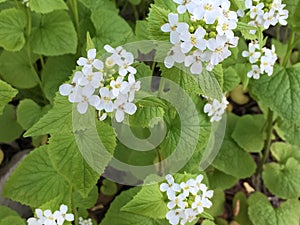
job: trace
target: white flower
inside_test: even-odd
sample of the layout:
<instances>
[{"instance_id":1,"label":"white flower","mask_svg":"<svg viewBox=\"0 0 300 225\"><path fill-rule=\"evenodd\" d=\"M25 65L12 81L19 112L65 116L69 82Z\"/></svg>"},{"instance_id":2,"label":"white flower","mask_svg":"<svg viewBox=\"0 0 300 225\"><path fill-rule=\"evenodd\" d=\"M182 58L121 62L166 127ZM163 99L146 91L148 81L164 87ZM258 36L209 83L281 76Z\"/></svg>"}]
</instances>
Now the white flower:
<instances>
[{"instance_id":1,"label":"white flower","mask_svg":"<svg viewBox=\"0 0 300 225\"><path fill-rule=\"evenodd\" d=\"M168 55L164 60L164 65L168 68L174 67L173 66L175 62L180 63L184 62L185 58L185 54L182 52L181 48L182 47L178 44L172 47L168 53Z\"/></svg>"},{"instance_id":2,"label":"white flower","mask_svg":"<svg viewBox=\"0 0 300 225\"><path fill-rule=\"evenodd\" d=\"M261 55L261 54L262 53L255 50L259 50L259 46L257 42L254 43L250 42L248 47L249 51L243 51L242 54L243 57L249 57L249 60L251 64L252 64L256 63L259 59Z\"/></svg>"},{"instance_id":3,"label":"white flower","mask_svg":"<svg viewBox=\"0 0 300 225\"><path fill-rule=\"evenodd\" d=\"M213 100L212 103L207 103L204 107L204 112L206 113L211 117L210 122L219 121L222 119L222 115L224 114L226 108L229 103L226 99L226 98L224 95L221 102L220 102L216 99Z\"/></svg>"},{"instance_id":4,"label":"white flower","mask_svg":"<svg viewBox=\"0 0 300 225\"><path fill-rule=\"evenodd\" d=\"M137 108L135 104L127 101L128 97L129 96L120 95L114 102L114 106L116 109L115 117L117 122L122 122L124 119L124 114L126 113L130 115L132 115L136 112Z\"/></svg>"},{"instance_id":5,"label":"white flower","mask_svg":"<svg viewBox=\"0 0 300 225\"><path fill-rule=\"evenodd\" d=\"M266 56L262 56L261 59L261 63L260 68L262 73L265 72L269 75L267 76L271 76L273 72L273 66L274 66L270 58L271 57Z\"/></svg>"},{"instance_id":6,"label":"white flower","mask_svg":"<svg viewBox=\"0 0 300 225\"><path fill-rule=\"evenodd\" d=\"M178 27L180 31L180 29L184 29L184 28L188 29L188 23L178 22L178 14L169 13L168 17L169 23L162 25L161 30L164 32L170 32L170 41L172 44L176 44L180 42L180 36L179 38L180 33L178 31Z\"/></svg>"},{"instance_id":7,"label":"white flower","mask_svg":"<svg viewBox=\"0 0 300 225\"><path fill-rule=\"evenodd\" d=\"M210 208L212 205L211 201L206 198L204 198L199 195L197 195L194 202L192 204L192 208L196 210L199 214L203 213L205 207L206 208Z\"/></svg>"},{"instance_id":8,"label":"white flower","mask_svg":"<svg viewBox=\"0 0 300 225\"><path fill-rule=\"evenodd\" d=\"M128 55L124 60L122 64L120 65L119 70L119 75L123 76L123 77L127 75L127 73L136 74L137 70L134 67L130 66L134 61L133 55L132 57Z\"/></svg>"},{"instance_id":9,"label":"white flower","mask_svg":"<svg viewBox=\"0 0 300 225\"><path fill-rule=\"evenodd\" d=\"M231 53L228 48L228 45L226 45L226 41L227 41L226 37L217 35L216 39L212 38L208 40L207 46L211 51L211 55L210 64L213 66L218 64L231 55ZM208 70L211 70L211 67L207 67Z\"/></svg>"},{"instance_id":10,"label":"white flower","mask_svg":"<svg viewBox=\"0 0 300 225\"><path fill-rule=\"evenodd\" d=\"M224 20L221 22L219 22L216 28L217 31L220 36L224 35L229 39L233 38L234 36L234 34L232 30L236 28L237 27L237 23L234 21L228 20Z\"/></svg>"},{"instance_id":11,"label":"white flower","mask_svg":"<svg viewBox=\"0 0 300 225\"><path fill-rule=\"evenodd\" d=\"M111 88L112 86L112 94L116 97L118 97L120 93L126 93L129 89L130 88L128 82L124 81L123 82L123 77L119 77L115 80L112 80L110 83Z\"/></svg>"},{"instance_id":12,"label":"white flower","mask_svg":"<svg viewBox=\"0 0 300 225\"><path fill-rule=\"evenodd\" d=\"M201 1L197 0L173 0L175 3L180 4L177 8L178 13L182 14L186 12L188 10L189 13L193 13L193 12L199 3Z\"/></svg>"},{"instance_id":13,"label":"white flower","mask_svg":"<svg viewBox=\"0 0 300 225\"><path fill-rule=\"evenodd\" d=\"M252 0L245 0L245 5L247 9L250 9L252 6Z\"/></svg>"},{"instance_id":14,"label":"white flower","mask_svg":"<svg viewBox=\"0 0 300 225\"><path fill-rule=\"evenodd\" d=\"M277 14L277 19L280 24L284 26L287 25L287 21L286 20L288 17L288 12L289 14L288 10L279 10Z\"/></svg>"},{"instance_id":15,"label":"white flower","mask_svg":"<svg viewBox=\"0 0 300 225\"><path fill-rule=\"evenodd\" d=\"M191 208L189 208L184 211L184 216L181 221L180 224L183 225L187 223L187 222L191 222L196 219L196 217L198 213Z\"/></svg>"},{"instance_id":16,"label":"white flower","mask_svg":"<svg viewBox=\"0 0 300 225\"><path fill-rule=\"evenodd\" d=\"M62 204L60 207L60 209L58 213L57 220L57 225L61 225L63 224L65 220L70 222L74 220L74 215L71 213L67 213L68 209L68 207L67 206Z\"/></svg>"},{"instance_id":17,"label":"white flower","mask_svg":"<svg viewBox=\"0 0 300 225\"><path fill-rule=\"evenodd\" d=\"M259 4L255 6L251 6L250 11L250 18L253 19L258 16L262 16L264 14L263 7L264 9L264 5L263 3L259 3Z\"/></svg>"},{"instance_id":18,"label":"white flower","mask_svg":"<svg viewBox=\"0 0 300 225\"><path fill-rule=\"evenodd\" d=\"M174 179L172 175L169 174L165 176L167 183L162 183L160 186L160 190L163 192L167 192L167 195L169 199L176 195L175 193L180 191L181 190L180 185L174 182Z\"/></svg>"},{"instance_id":19,"label":"white flower","mask_svg":"<svg viewBox=\"0 0 300 225\"><path fill-rule=\"evenodd\" d=\"M187 197L183 194L179 194L178 196L172 195L174 196L170 196L172 197L168 199L171 201L168 202L167 207L170 209L172 209L176 207L177 205L180 208L184 209L187 203L184 201L186 198Z\"/></svg>"},{"instance_id":20,"label":"white flower","mask_svg":"<svg viewBox=\"0 0 300 225\"><path fill-rule=\"evenodd\" d=\"M59 87L59 91L62 96L69 96L74 89L75 89L75 85L69 84L63 84Z\"/></svg>"},{"instance_id":21,"label":"white flower","mask_svg":"<svg viewBox=\"0 0 300 225\"><path fill-rule=\"evenodd\" d=\"M179 224L180 219L183 217L184 213L184 209L177 209L173 210L169 210L167 214L166 215L166 219L168 219L168 220L171 225L175 225Z\"/></svg>"},{"instance_id":22,"label":"white flower","mask_svg":"<svg viewBox=\"0 0 300 225\"><path fill-rule=\"evenodd\" d=\"M217 18L218 17L221 15L221 11L220 7L219 7L222 1L220 0L213 0L215 1L207 0L202 0L200 6L196 8L195 9L193 12L194 16L199 20L204 19L207 24L213 24Z\"/></svg>"},{"instance_id":23,"label":"white flower","mask_svg":"<svg viewBox=\"0 0 300 225\"><path fill-rule=\"evenodd\" d=\"M23 5L24 3L26 7L29 7L29 0L23 0Z\"/></svg>"},{"instance_id":24,"label":"white flower","mask_svg":"<svg viewBox=\"0 0 300 225\"><path fill-rule=\"evenodd\" d=\"M207 42L204 38L206 31L201 27L200 27L194 32L196 33L191 34L187 29L182 31L180 35L181 40L183 41L181 44L181 48L183 53L186 53L190 51L194 46L200 50L205 50L206 48Z\"/></svg>"},{"instance_id":25,"label":"white flower","mask_svg":"<svg viewBox=\"0 0 300 225\"><path fill-rule=\"evenodd\" d=\"M40 223L38 220L38 219L31 217L33 218L28 218L27 220L27 224L30 225L41 225L44 223Z\"/></svg>"},{"instance_id":26,"label":"white flower","mask_svg":"<svg viewBox=\"0 0 300 225\"><path fill-rule=\"evenodd\" d=\"M51 211L52 210L45 210L44 213L45 219L44 224L47 225L57 225L56 220L59 216L59 212L57 211L56 210L53 214Z\"/></svg>"},{"instance_id":27,"label":"white flower","mask_svg":"<svg viewBox=\"0 0 300 225\"><path fill-rule=\"evenodd\" d=\"M99 88L102 80L103 80L103 76L102 72L92 72L88 74L84 74L83 72L79 71L78 70L75 74L73 81L77 76L77 84L83 86L90 85L95 88Z\"/></svg>"},{"instance_id":28,"label":"white flower","mask_svg":"<svg viewBox=\"0 0 300 225\"><path fill-rule=\"evenodd\" d=\"M180 186L183 192L183 195L187 197L188 195L189 197L189 194L194 192L194 184L195 184L193 180L191 179L186 182L182 182L181 181Z\"/></svg>"},{"instance_id":29,"label":"white flower","mask_svg":"<svg viewBox=\"0 0 300 225\"><path fill-rule=\"evenodd\" d=\"M91 218L85 219L84 219L81 217L79 217L79 225L93 225Z\"/></svg>"},{"instance_id":30,"label":"white flower","mask_svg":"<svg viewBox=\"0 0 300 225\"><path fill-rule=\"evenodd\" d=\"M270 10L270 11L265 13L263 16L264 21L263 25L265 29L268 29L270 26L271 25L275 26L276 25L278 21L275 15L275 11L274 10Z\"/></svg>"},{"instance_id":31,"label":"white flower","mask_svg":"<svg viewBox=\"0 0 300 225\"><path fill-rule=\"evenodd\" d=\"M247 77L251 78L253 77L255 79L259 79L260 77L260 75L261 71L259 66L257 65L252 65L252 67L251 72L250 70L247 74Z\"/></svg>"},{"instance_id":32,"label":"white flower","mask_svg":"<svg viewBox=\"0 0 300 225\"><path fill-rule=\"evenodd\" d=\"M191 73L194 74L201 74L202 72L202 62L206 61L206 54L199 50L195 50L192 55L188 55L185 59L185 65L186 67L191 66L190 69Z\"/></svg>"},{"instance_id":33,"label":"white flower","mask_svg":"<svg viewBox=\"0 0 300 225\"><path fill-rule=\"evenodd\" d=\"M135 92L140 90L141 82L139 81L135 81L135 78L133 74L129 74L128 79L128 83L130 88L129 92L128 101L131 102L134 100Z\"/></svg>"},{"instance_id":34,"label":"white flower","mask_svg":"<svg viewBox=\"0 0 300 225\"><path fill-rule=\"evenodd\" d=\"M97 104L96 109L100 110L104 110L103 109L107 112L113 112L114 108L114 105L112 101L115 97L111 91L106 87L104 87L99 90L100 95L100 101L98 105Z\"/></svg>"},{"instance_id":35,"label":"white flower","mask_svg":"<svg viewBox=\"0 0 300 225\"><path fill-rule=\"evenodd\" d=\"M82 69L83 73L87 74L91 73L93 68L99 70L103 69L103 62L97 59L96 58L96 49L89 49L87 53L87 58L81 57L77 60L77 64L84 67Z\"/></svg>"}]
</instances>

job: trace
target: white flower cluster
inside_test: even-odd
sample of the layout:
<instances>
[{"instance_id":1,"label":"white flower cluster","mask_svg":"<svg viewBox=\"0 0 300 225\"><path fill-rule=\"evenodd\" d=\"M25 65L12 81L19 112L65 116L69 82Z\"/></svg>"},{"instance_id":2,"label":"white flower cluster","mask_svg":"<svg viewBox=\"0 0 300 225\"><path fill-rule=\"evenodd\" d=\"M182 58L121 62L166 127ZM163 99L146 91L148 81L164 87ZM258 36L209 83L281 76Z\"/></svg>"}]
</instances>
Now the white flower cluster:
<instances>
[{"instance_id":1,"label":"white flower cluster","mask_svg":"<svg viewBox=\"0 0 300 225\"><path fill-rule=\"evenodd\" d=\"M230 103L227 101L226 96L223 96L221 102L220 102L216 99L211 99L205 96L203 97L207 98L210 102L205 104L204 108L204 112L208 114L211 118L210 117L210 122L219 121L222 119L222 115L224 114L228 104Z\"/></svg>"},{"instance_id":2,"label":"white flower cluster","mask_svg":"<svg viewBox=\"0 0 300 225\"><path fill-rule=\"evenodd\" d=\"M201 183L203 179L203 175L198 175L196 179L190 179L186 182L182 182L179 184L174 182L174 178L172 175L168 174L166 178L167 183L162 183L160 186L160 190L167 193L168 201L167 206L169 210L166 216L171 225L175 225L179 224L183 225L196 219L199 214L203 213L204 208L209 208L212 206L212 202L208 199L213 196L213 191L208 189L205 184Z\"/></svg>"},{"instance_id":3,"label":"white flower cluster","mask_svg":"<svg viewBox=\"0 0 300 225\"><path fill-rule=\"evenodd\" d=\"M93 225L91 218L87 219L83 219L82 217L79 217L79 225Z\"/></svg>"},{"instance_id":4,"label":"white flower cluster","mask_svg":"<svg viewBox=\"0 0 300 225\"><path fill-rule=\"evenodd\" d=\"M269 49L265 47L261 49L257 41L254 41L249 43L248 47L248 51L243 51L242 54L243 57L248 57L249 61L252 65L252 69L246 75L250 78L259 79L261 74L267 73L270 77L273 73L273 68L275 63L277 59L277 56L275 52L275 47L276 46L272 45L272 49Z\"/></svg>"},{"instance_id":5,"label":"white flower cluster","mask_svg":"<svg viewBox=\"0 0 300 225\"><path fill-rule=\"evenodd\" d=\"M170 33L170 41L173 45L164 61L165 66L169 68L173 67L174 63L184 63L185 66L190 68L191 73L196 74L200 74L203 68L203 64L205 64L207 70L211 71L214 66L218 64L231 55L229 47L236 47L238 43L238 37L235 37L233 31L237 26L238 19L236 12L230 10L230 0L172 0L179 5L176 10L180 14L186 14L190 17L190 21L188 23L179 21L179 15L176 13L169 13L168 18L169 22L161 26L161 31Z\"/></svg>"},{"instance_id":6,"label":"white flower cluster","mask_svg":"<svg viewBox=\"0 0 300 225\"><path fill-rule=\"evenodd\" d=\"M104 49L111 55L103 62L96 58L96 49L90 49L87 53L87 58L80 57L77 62L81 69L80 71L76 71L71 84L62 84L59 89L61 95L68 96L69 101L72 103L78 103L77 108L78 112L82 114L86 113L89 105L95 107L99 113L99 119L103 120L107 117L107 113L115 112L115 117L118 122L123 122L125 113L131 115L135 113L137 108L133 102L135 94L140 88L140 81L135 80L136 69L132 65L134 61L134 57L132 53L128 52L120 46L115 49L108 45L104 45Z\"/></svg>"},{"instance_id":7,"label":"white flower cluster","mask_svg":"<svg viewBox=\"0 0 300 225\"><path fill-rule=\"evenodd\" d=\"M249 14L251 20L248 24L257 28L262 27L267 30L271 25L274 26L278 23L282 25L287 25L287 21L286 20L288 17L288 10L287 10L283 8L287 5L283 4L282 5L282 0L273 0L273 2L264 4L263 2L259 2L259 0L246 0L245 5L246 3L246 8L250 10L249 11L248 16ZM250 33L255 35L256 31L257 30L251 30Z\"/></svg>"},{"instance_id":8,"label":"white flower cluster","mask_svg":"<svg viewBox=\"0 0 300 225\"><path fill-rule=\"evenodd\" d=\"M35 211L36 217L29 218L27 221L28 225L61 225L65 222L63 221L68 221L70 222L74 220L74 216L72 213L68 213L67 215L68 207L65 205L61 205L59 210L58 210L53 213L52 212L51 210L46 210L44 211L40 209L36 209Z\"/></svg>"}]
</instances>

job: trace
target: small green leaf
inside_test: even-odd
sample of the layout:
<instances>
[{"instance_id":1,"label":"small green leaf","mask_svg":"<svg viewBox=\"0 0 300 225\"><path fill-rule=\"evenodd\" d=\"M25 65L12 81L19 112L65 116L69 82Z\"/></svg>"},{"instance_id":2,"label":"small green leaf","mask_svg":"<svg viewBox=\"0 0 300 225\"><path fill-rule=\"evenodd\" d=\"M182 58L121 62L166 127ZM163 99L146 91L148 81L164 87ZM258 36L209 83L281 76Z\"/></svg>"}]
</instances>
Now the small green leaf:
<instances>
[{"instance_id":1,"label":"small green leaf","mask_svg":"<svg viewBox=\"0 0 300 225\"><path fill-rule=\"evenodd\" d=\"M63 196L61 200L63 203L66 199L70 199L71 187L62 175L61 175L54 169L48 154L48 147L49 146L45 145L36 149L29 154L16 169L9 179L4 187L3 194L4 196L12 199L19 202L36 208L60 195Z\"/></svg>"},{"instance_id":2,"label":"small green leaf","mask_svg":"<svg viewBox=\"0 0 300 225\"><path fill-rule=\"evenodd\" d=\"M277 122L275 127L276 131L281 138L289 143L293 145L296 145L300 147L300 123L294 123L293 121L289 121L278 118L278 122Z\"/></svg>"},{"instance_id":3,"label":"small green leaf","mask_svg":"<svg viewBox=\"0 0 300 225\"><path fill-rule=\"evenodd\" d=\"M38 76L32 64L36 61L38 57L34 54L30 60L28 57L28 52L24 49L18 52L11 52L5 51L1 53L0 60L0 72L3 79L12 85L18 88L31 88L37 85L39 81Z\"/></svg>"},{"instance_id":4,"label":"small green leaf","mask_svg":"<svg viewBox=\"0 0 300 225\"><path fill-rule=\"evenodd\" d=\"M264 130L265 119L264 119L263 115L245 115L247 116L240 117L237 121L235 128L232 134L232 138L245 150L248 152L259 152L263 149L265 137Z\"/></svg>"},{"instance_id":5,"label":"small green leaf","mask_svg":"<svg viewBox=\"0 0 300 225\"><path fill-rule=\"evenodd\" d=\"M67 12L63 11L54 11L54 12L42 15L39 23L37 23L38 27L33 27L32 34L30 42L33 52L37 54L49 56L56 56L70 53L72 54L76 53L77 43L77 35L73 24Z\"/></svg>"},{"instance_id":6,"label":"small green leaf","mask_svg":"<svg viewBox=\"0 0 300 225\"><path fill-rule=\"evenodd\" d=\"M110 0L100 0L102 1L96 0L79 0L84 6L88 8L92 11L94 11L98 9L110 10L111 11L118 12L118 9L117 9L114 1Z\"/></svg>"},{"instance_id":7,"label":"small green leaf","mask_svg":"<svg viewBox=\"0 0 300 225\"><path fill-rule=\"evenodd\" d=\"M49 13L55 10L63 10L68 9L67 5L66 4L63 0L29 0L30 9L38 13Z\"/></svg>"},{"instance_id":8,"label":"small green leaf","mask_svg":"<svg viewBox=\"0 0 300 225\"><path fill-rule=\"evenodd\" d=\"M98 49L102 49L104 45L108 43L114 47L117 45L121 45L126 43L129 39L133 37L133 33L131 28L126 21L122 18L116 13L108 10L100 9L99 10L93 11L92 14L91 19L95 27L96 31L96 36L94 40L95 45Z\"/></svg>"},{"instance_id":9,"label":"small green leaf","mask_svg":"<svg viewBox=\"0 0 300 225\"><path fill-rule=\"evenodd\" d=\"M84 209L88 209L95 205L97 201L98 197L98 190L97 186L94 186L86 198L83 198L78 191L73 192L73 196L74 204L76 207Z\"/></svg>"},{"instance_id":10,"label":"small green leaf","mask_svg":"<svg viewBox=\"0 0 300 225\"><path fill-rule=\"evenodd\" d=\"M125 205L131 201L134 197L141 189L140 187L135 187L125 191L124 191L118 196L115 199L112 203L104 218L101 222L100 225L110 225L114 224L123 225L133 225L131 224L138 225L166 225L170 224L164 219L165 220L155 220L149 217L144 216L121 210Z\"/></svg>"},{"instance_id":11,"label":"small green leaf","mask_svg":"<svg viewBox=\"0 0 300 225\"><path fill-rule=\"evenodd\" d=\"M251 93L259 99L264 105L268 106L271 110L275 112L282 118L289 121L298 122L300 121L300 68L296 67L284 68L280 66L275 66L273 75L269 77L270 76L263 76L258 80L250 82L251 86Z\"/></svg>"},{"instance_id":12,"label":"small green leaf","mask_svg":"<svg viewBox=\"0 0 300 225\"><path fill-rule=\"evenodd\" d=\"M6 9L1 11L0 14L0 46L9 51L18 51L22 49L25 44L24 30L27 23L27 21L26 14L21 10L14 8L9 8L11 9Z\"/></svg>"},{"instance_id":13,"label":"small green leaf","mask_svg":"<svg viewBox=\"0 0 300 225\"><path fill-rule=\"evenodd\" d=\"M277 142L273 144L272 144L271 148L272 156L280 163L281 163L285 164L289 158L293 157L294 158L300 162L300 151L299 147L291 145L286 143L281 142Z\"/></svg>"},{"instance_id":14,"label":"small green leaf","mask_svg":"<svg viewBox=\"0 0 300 225\"><path fill-rule=\"evenodd\" d=\"M265 185L269 190L272 193L281 198L285 199L300 198L300 162L293 158L289 158L285 164L270 163L266 164L262 174Z\"/></svg>"},{"instance_id":15,"label":"small green leaf","mask_svg":"<svg viewBox=\"0 0 300 225\"><path fill-rule=\"evenodd\" d=\"M118 188L115 182L113 182L107 179L105 179L104 178L103 183L101 187L101 192L105 195L112 196L116 194L118 190Z\"/></svg>"},{"instance_id":16,"label":"small green leaf","mask_svg":"<svg viewBox=\"0 0 300 225\"><path fill-rule=\"evenodd\" d=\"M1 80L0 81L0 94L1 98L0 105L0 115L1 117L4 107L13 99L11 98L15 97L18 92L17 90L13 88L8 84L5 82Z\"/></svg>"},{"instance_id":17,"label":"small green leaf","mask_svg":"<svg viewBox=\"0 0 300 225\"><path fill-rule=\"evenodd\" d=\"M247 198L244 192L239 192L235 194L233 201L233 203L234 219L236 221L240 224L245 225L253 225L251 221L250 220L248 213L248 209L249 205L248 206Z\"/></svg>"},{"instance_id":18,"label":"small green leaf","mask_svg":"<svg viewBox=\"0 0 300 225\"><path fill-rule=\"evenodd\" d=\"M25 223L24 219L23 219L19 216L8 216L3 219L0 219L0 225L25 225Z\"/></svg>"},{"instance_id":19,"label":"small green leaf","mask_svg":"<svg viewBox=\"0 0 300 225\"><path fill-rule=\"evenodd\" d=\"M297 200L289 200L281 204L279 208L275 209L273 208L268 199L263 193L255 192L248 200L249 206L248 213L250 218L254 225L299 225L300 206L300 202Z\"/></svg>"},{"instance_id":20,"label":"small green leaf","mask_svg":"<svg viewBox=\"0 0 300 225\"><path fill-rule=\"evenodd\" d=\"M202 225L217 225L212 221L208 220L204 220L201 224Z\"/></svg>"},{"instance_id":21,"label":"small green leaf","mask_svg":"<svg viewBox=\"0 0 300 225\"><path fill-rule=\"evenodd\" d=\"M23 131L22 127L20 125L17 121L16 118L16 114L15 107L12 105L9 104L4 108L3 113L0 117L0 128L1 126L0 133L0 142L10 142L20 137Z\"/></svg>"},{"instance_id":22,"label":"small green leaf","mask_svg":"<svg viewBox=\"0 0 300 225\"><path fill-rule=\"evenodd\" d=\"M19 216L19 214L15 211L10 208L9 208L5 206L0 206L0 220L8 216Z\"/></svg>"},{"instance_id":23,"label":"small green leaf","mask_svg":"<svg viewBox=\"0 0 300 225\"><path fill-rule=\"evenodd\" d=\"M49 106L41 107L31 99L23 99L18 106L17 111L17 120L22 127L26 130L28 129L34 124L45 114L46 114L49 108Z\"/></svg>"},{"instance_id":24,"label":"small green leaf","mask_svg":"<svg viewBox=\"0 0 300 225\"><path fill-rule=\"evenodd\" d=\"M55 96L55 94L58 90L60 85L67 80L72 75L72 71L75 67L76 63L74 62L76 61L74 56L72 55L62 55L64 56L53 57L49 57L43 69L41 77L44 93L48 100L52 101Z\"/></svg>"},{"instance_id":25,"label":"small green leaf","mask_svg":"<svg viewBox=\"0 0 300 225\"><path fill-rule=\"evenodd\" d=\"M161 191L158 184L153 184L155 185L147 185L142 187L141 191L138 192L131 201L121 208L121 211L124 211L148 217L155 219L164 219L168 210L167 206L165 202Z\"/></svg>"},{"instance_id":26,"label":"small green leaf","mask_svg":"<svg viewBox=\"0 0 300 225\"><path fill-rule=\"evenodd\" d=\"M213 169L213 171L208 170L207 175L209 180L210 188L215 189L215 188L219 188L224 190L228 189L232 187L238 182L238 178L236 178L230 175L224 173L216 169Z\"/></svg>"}]
</instances>

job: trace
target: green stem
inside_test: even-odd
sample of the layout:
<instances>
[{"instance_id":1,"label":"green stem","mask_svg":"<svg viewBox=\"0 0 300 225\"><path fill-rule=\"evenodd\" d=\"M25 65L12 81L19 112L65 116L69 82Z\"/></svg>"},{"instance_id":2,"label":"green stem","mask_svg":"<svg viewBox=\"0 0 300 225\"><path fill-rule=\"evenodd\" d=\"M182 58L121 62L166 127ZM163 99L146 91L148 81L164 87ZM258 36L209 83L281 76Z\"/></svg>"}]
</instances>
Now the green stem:
<instances>
[{"instance_id":1,"label":"green stem","mask_svg":"<svg viewBox=\"0 0 300 225\"><path fill-rule=\"evenodd\" d=\"M290 59L292 53L293 47L294 49L295 37L295 32L293 31L291 31L288 42L288 49L284 58L282 62L282 66L285 67L286 67Z\"/></svg>"},{"instance_id":2,"label":"green stem","mask_svg":"<svg viewBox=\"0 0 300 225\"><path fill-rule=\"evenodd\" d=\"M272 138L273 126L273 118L274 114L269 108L267 116L267 119L266 123L267 123L265 131L267 135L265 143L262 157L256 171L255 177L256 175L256 186L258 183L258 178L261 173L263 169L264 164L266 161L269 155Z\"/></svg>"},{"instance_id":3,"label":"green stem","mask_svg":"<svg viewBox=\"0 0 300 225\"><path fill-rule=\"evenodd\" d=\"M81 43L82 45L80 38L80 28L79 17L78 8L78 4L77 0L70 0L69 2L71 11L74 19L75 27L77 33L78 41L77 53L79 53L80 49L81 49Z\"/></svg>"},{"instance_id":4,"label":"green stem","mask_svg":"<svg viewBox=\"0 0 300 225\"><path fill-rule=\"evenodd\" d=\"M165 78L161 77L159 87L158 93L158 97L159 97L163 94L165 86Z\"/></svg>"}]
</instances>

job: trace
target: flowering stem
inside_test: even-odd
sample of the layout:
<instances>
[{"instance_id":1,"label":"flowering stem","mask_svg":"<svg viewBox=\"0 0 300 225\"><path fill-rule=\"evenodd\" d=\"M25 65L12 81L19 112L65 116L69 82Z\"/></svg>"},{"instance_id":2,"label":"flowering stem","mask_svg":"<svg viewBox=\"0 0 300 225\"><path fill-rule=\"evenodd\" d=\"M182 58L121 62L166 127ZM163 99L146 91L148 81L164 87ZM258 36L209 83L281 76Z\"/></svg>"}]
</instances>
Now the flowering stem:
<instances>
[{"instance_id":1,"label":"flowering stem","mask_svg":"<svg viewBox=\"0 0 300 225\"><path fill-rule=\"evenodd\" d=\"M284 58L282 62L282 66L285 67L286 67L290 59L291 54L294 46L295 32L293 31L291 31L289 38L288 45L288 49Z\"/></svg>"},{"instance_id":2,"label":"flowering stem","mask_svg":"<svg viewBox=\"0 0 300 225\"><path fill-rule=\"evenodd\" d=\"M269 108L268 111L266 124L266 128L265 130L267 135L264 147L263 154L263 155L258 166L255 174L256 180L256 189L259 189L257 188L258 184L258 178L262 171L264 164L266 161L269 155L270 150L271 142L273 127L273 110L272 112Z\"/></svg>"}]
</instances>

